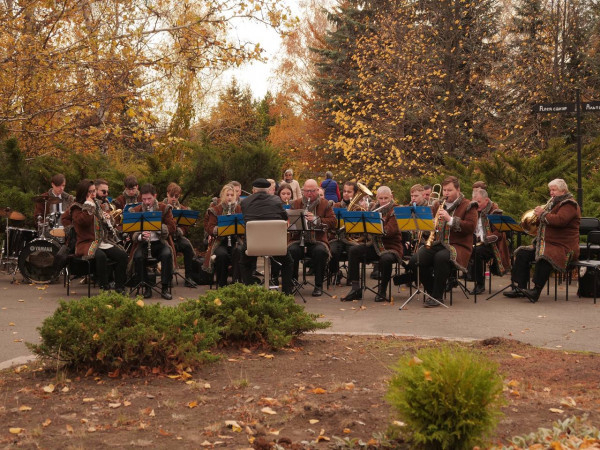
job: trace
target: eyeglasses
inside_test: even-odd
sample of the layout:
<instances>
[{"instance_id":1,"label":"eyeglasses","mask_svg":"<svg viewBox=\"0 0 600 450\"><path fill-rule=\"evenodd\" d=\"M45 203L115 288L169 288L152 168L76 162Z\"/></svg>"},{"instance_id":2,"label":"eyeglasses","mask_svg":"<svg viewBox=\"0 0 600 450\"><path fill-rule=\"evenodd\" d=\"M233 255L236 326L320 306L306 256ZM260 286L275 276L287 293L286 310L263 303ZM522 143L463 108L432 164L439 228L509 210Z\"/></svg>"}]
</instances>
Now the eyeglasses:
<instances>
[{"instance_id":1,"label":"eyeglasses","mask_svg":"<svg viewBox=\"0 0 600 450\"><path fill-rule=\"evenodd\" d=\"M303 189L303 192L309 193L313 193L318 191L318 189Z\"/></svg>"},{"instance_id":2,"label":"eyeglasses","mask_svg":"<svg viewBox=\"0 0 600 450\"><path fill-rule=\"evenodd\" d=\"M90 194L98 192L95 190L97 189L89 189L88 192Z\"/></svg>"},{"instance_id":3,"label":"eyeglasses","mask_svg":"<svg viewBox=\"0 0 600 450\"><path fill-rule=\"evenodd\" d=\"M99 190L101 191L97 191L105 195L109 193L109 191L107 190Z\"/></svg>"}]
</instances>

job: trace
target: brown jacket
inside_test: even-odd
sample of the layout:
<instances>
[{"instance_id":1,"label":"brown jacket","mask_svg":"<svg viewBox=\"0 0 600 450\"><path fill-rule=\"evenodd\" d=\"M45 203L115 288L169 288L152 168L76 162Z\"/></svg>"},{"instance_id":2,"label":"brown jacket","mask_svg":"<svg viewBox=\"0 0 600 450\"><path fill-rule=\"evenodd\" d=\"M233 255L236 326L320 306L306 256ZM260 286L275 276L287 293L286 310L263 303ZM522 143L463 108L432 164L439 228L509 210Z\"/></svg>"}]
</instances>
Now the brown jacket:
<instances>
[{"instance_id":1,"label":"brown jacket","mask_svg":"<svg viewBox=\"0 0 600 450\"><path fill-rule=\"evenodd\" d=\"M380 255L384 253L391 253L395 255L399 263L402 259L404 250L401 231L399 230L396 218L394 212L394 207L398 205L393 204L383 209L382 212L384 235L380 237L375 236L373 240L377 254ZM379 206L377 203L375 209Z\"/></svg>"},{"instance_id":2,"label":"brown jacket","mask_svg":"<svg viewBox=\"0 0 600 450\"><path fill-rule=\"evenodd\" d=\"M315 215L320 218L322 229L320 229L310 233L311 236L314 235L314 239L317 243L321 243L329 249L328 237L327 234L329 229L335 229L337 224L337 220L334 214L333 210L329 201L322 198L320 198L315 202L318 202L315 209ZM301 233L297 231L288 233L288 246L301 240ZM306 201L303 197L292 201L291 209L305 209L306 205Z\"/></svg>"},{"instance_id":3,"label":"brown jacket","mask_svg":"<svg viewBox=\"0 0 600 450\"><path fill-rule=\"evenodd\" d=\"M567 267L569 263L577 260L579 256L579 229L581 213L579 206L575 200L571 197L563 200L554 205L550 211L542 214L535 243L536 256L536 261L540 259L544 259L551 263L554 268L558 270L564 271Z\"/></svg>"},{"instance_id":4,"label":"brown jacket","mask_svg":"<svg viewBox=\"0 0 600 450\"><path fill-rule=\"evenodd\" d=\"M507 239L505 234L495 229L493 225L489 224L487 216L493 214L502 214L503 212L496 203L490 201L488 204L479 214L482 220L482 224L487 236L497 236L497 241L490 244L494 253L494 260L491 268L493 273L499 276L503 275L511 270L511 262Z\"/></svg>"},{"instance_id":5,"label":"brown jacket","mask_svg":"<svg viewBox=\"0 0 600 450\"><path fill-rule=\"evenodd\" d=\"M452 211L448 211L453 218L452 226L448 228L448 223L440 219L441 221L441 227L445 237L443 244L450 252L451 260L458 269L462 271L467 271L467 266L472 252L473 244L473 235L476 229L478 215L476 202L472 202L460 194L458 205ZM436 233L436 240L439 241L440 236Z\"/></svg>"},{"instance_id":6,"label":"brown jacket","mask_svg":"<svg viewBox=\"0 0 600 450\"><path fill-rule=\"evenodd\" d=\"M76 256L92 257L94 252L90 254L90 249L96 237L94 228L95 226L95 222L94 207L87 204L73 203L69 209L63 215L63 224L66 226L73 226L75 230L77 238L76 242L75 251Z\"/></svg>"}]
</instances>

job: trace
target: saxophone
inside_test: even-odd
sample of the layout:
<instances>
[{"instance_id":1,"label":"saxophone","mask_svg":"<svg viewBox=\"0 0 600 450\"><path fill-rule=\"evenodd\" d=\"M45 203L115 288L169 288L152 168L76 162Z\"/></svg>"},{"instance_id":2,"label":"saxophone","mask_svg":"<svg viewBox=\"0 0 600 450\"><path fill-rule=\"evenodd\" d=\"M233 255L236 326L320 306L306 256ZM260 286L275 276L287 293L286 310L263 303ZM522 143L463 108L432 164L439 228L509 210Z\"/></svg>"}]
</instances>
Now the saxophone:
<instances>
[{"instance_id":1,"label":"saxophone","mask_svg":"<svg viewBox=\"0 0 600 450\"><path fill-rule=\"evenodd\" d=\"M436 215L434 219L434 229L430 234L425 244L426 249L427 248L431 248L431 247L435 241L436 231L438 225L440 212L444 207L446 202L446 198L444 198L437 211L436 210Z\"/></svg>"}]
</instances>

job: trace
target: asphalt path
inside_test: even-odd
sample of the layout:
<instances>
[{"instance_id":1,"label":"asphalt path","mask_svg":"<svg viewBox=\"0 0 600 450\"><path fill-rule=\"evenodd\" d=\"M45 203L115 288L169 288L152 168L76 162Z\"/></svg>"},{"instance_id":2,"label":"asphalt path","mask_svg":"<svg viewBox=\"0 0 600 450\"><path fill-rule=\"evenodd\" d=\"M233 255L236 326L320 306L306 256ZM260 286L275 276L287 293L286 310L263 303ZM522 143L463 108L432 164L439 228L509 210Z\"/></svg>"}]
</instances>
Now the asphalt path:
<instances>
[{"instance_id":1,"label":"asphalt path","mask_svg":"<svg viewBox=\"0 0 600 450\"><path fill-rule=\"evenodd\" d=\"M301 292L306 300L305 304L298 294L295 301L305 305L307 311L319 314L333 326L324 333L361 334L374 334L469 340L483 339L497 336L515 339L538 346L569 351L581 351L600 352L600 342L597 338L600 327L600 299L596 306L591 298L576 298L576 282L569 288L569 300L565 301L565 284L558 286L558 300L554 301L554 283L552 278L550 296L544 291L538 303L533 304L523 299L510 299L500 295L486 301L487 295L478 296L476 304L473 297L467 298L458 288L454 288L453 305L448 308L424 308L421 299L415 298L402 310L398 309L410 295L408 289L393 287L393 303L374 303L374 293L366 291L363 301L341 302L340 298L350 289L345 286L331 287L328 292L333 296L311 297L312 287L307 285ZM0 343L0 368L22 363L32 358L24 342L39 342L38 326L57 308L60 299L72 301L87 295L87 285L80 284L78 280L73 282L71 296L67 297L62 281L52 284L11 283L12 277L0 272ZM194 298L208 290L207 285L195 289L185 288L181 284L173 288L173 301L165 301L155 297L146 301L174 305L186 298ZM505 277L493 277L492 292L502 289L510 281ZM96 288L92 288L92 295L98 292Z\"/></svg>"}]
</instances>

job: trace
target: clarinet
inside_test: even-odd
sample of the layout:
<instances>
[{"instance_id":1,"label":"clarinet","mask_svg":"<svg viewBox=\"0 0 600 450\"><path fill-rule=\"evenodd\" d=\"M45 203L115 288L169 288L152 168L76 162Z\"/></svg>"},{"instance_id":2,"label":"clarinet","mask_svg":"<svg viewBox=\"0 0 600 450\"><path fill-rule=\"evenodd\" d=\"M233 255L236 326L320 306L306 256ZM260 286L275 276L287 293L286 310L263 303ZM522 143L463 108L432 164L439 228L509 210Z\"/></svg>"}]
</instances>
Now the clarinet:
<instances>
[{"instance_id":1,"label":"clarinet","mask_svg":"<svg viewBox=\"0 0 600 450\"><path fill-rule=\"evenodd\" d=\"M303 229L301 233L301 237L300 246L304 247L305 245L305 230ZM304 210L305 214L308 212L310 205L310 198L307 198L307 202ZM305 215L303 225L306 225L305 229L306 228L308 228L308 220L307 222L306 217Z\"/></svg>"},{"instance_id":2,"label":"clarinet","mask_svg":"<svg viewBox=\"0 0 600 450\"><path fill-rule=\"evenodd\" d=\"M231 202L228 203L228 207L227 214L228 216L232 214L232 209L233 203ZM229 235L228 238L228 247L230 247L232 246L232 242L231 235Z\"/></svg>"}]
</instances>

